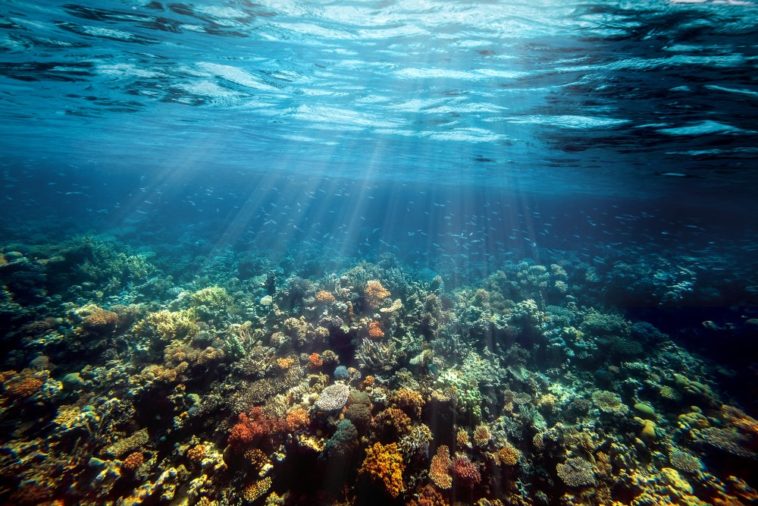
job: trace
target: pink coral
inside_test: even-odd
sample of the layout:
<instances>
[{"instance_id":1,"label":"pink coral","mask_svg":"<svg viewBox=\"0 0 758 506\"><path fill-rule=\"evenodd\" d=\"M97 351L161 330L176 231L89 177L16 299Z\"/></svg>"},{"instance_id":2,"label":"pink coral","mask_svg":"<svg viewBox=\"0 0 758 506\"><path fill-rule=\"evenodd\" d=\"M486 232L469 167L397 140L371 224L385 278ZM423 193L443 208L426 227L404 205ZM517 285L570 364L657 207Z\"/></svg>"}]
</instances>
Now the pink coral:
<instances>
[{"instance_id":1,"label":"pink coral","mask_svg":"<svg viewBox=\"0 0 758 506\"><path fill-rule=\"evenodd\" d=\"M465 455L457 455L452 464L452 472L457 481L462 485L470 488L480 483L481 481L481 475L477 466Z\"/></svg>"}]
</instances>

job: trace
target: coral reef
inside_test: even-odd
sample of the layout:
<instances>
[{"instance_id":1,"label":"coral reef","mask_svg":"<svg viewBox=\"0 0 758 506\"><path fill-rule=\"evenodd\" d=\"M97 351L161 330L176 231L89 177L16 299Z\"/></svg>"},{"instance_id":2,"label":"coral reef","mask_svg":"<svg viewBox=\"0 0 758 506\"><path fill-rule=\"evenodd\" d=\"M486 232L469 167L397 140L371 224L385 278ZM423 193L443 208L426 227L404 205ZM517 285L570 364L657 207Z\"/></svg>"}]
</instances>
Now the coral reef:
<instances>
[{"instance_id":1,"label":"coral reef","mask_svg":"<svg viewBox=\"0 0 758 506\"><path fill-rule=\"evenodd\" d=\"M657 296L653 308L669 310L697 296L684 273L636 282L630 273L644 274L650 266L634 264L595 265L588 259L559 258L542 264L530 260L509 261L482 276L465 280L446 273L421 274L388 257L342 269L335 264L275 265L248 252L219 255L192 276L158 263L159 256L120 250L117 243L87 239L44 249L19 245L1 250L5 355L0 368L0 418L6 430L0 442L0 501L12 504L408 504L421 505L476 504L748 504L756 500L754 467L758 454L758 426L749 399L734 394L737 373L688 350L670 329L659 328L638 313L607 302ZM697 331L728 332L697 322Z\"/></svg>"}]
</instances>

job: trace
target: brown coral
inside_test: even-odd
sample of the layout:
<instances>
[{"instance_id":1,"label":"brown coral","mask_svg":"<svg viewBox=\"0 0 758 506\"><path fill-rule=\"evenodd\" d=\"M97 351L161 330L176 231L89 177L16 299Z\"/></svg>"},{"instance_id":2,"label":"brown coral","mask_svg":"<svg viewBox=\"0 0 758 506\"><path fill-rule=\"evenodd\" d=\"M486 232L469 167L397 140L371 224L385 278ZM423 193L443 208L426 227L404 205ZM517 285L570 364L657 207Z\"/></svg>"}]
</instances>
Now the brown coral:
<instances>
[{"instance_id":1,"label":"brown coral","mask_svg":"<svg viewBox=\"0 0 758 506\"><path fill-rule=\"evenodd\" d=\"M387 432L394 436L401 436L408 433L412 423L410 418L401 409L394 407L389 407L377 414L373 421L374 429L378 432Z\"/></svg>"},{"instance_id":2,"label":"brown coral","mask_svg":"<svg viewBox=\"0 0 758 506\"><path fill-rule=\"evenodd\" d=\"M84 307L83 309L87 313L82 322L82 328L86 331L94 333L103 333L111 331L118 325L119 319L118 315L115 312L107 310L93 304Z\"/></svg>"},{"instance_id":3,"label":"brown coral","mask_svg":"<svg viewBox=\"0 0 758 506\"><path fill-rule=\"evenodd\" d=\"M373 480L382 484L384 488L391 497L396 498L404 491L403 473L405 469L402 455L396 443L384 445L378 442L366 449L366 456L359 470L360 474L368 475Z\"/></svg>"}]
</instances>

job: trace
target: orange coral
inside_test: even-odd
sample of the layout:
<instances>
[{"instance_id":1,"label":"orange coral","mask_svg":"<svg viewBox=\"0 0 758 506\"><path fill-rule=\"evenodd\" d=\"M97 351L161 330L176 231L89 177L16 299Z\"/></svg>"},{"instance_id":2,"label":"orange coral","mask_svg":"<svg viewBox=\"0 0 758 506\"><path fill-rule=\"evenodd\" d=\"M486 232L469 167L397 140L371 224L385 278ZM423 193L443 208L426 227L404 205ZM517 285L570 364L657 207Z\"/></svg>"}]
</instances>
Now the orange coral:
<instances>
[{"instance_id":1,"label":"orange coral","mask_svg":"<svg viewBox=\"0 0 758 506\"><path fill-rule=\"evenodd\" d=\"M359 474L367 474L374 480L382 484L391 497L396 498L405 490L403 479L403 474L405 467L402 455L398 448L396 443L384 445L378 442L366 449L366 456L359 470Z\"/></svg>"},{"instance_id":2,"label":"orange coral","mask_svg":"<svg viewBox=\"0 0 758 506\"><path fill-rule=\"evenodd\" d=\"M366 284L364 292L365 298L368 305L372 309L380 306L385 299L389 297L392 294L383 286L379 280L369 280Z\"/></svg>"},{"instance_id":3,"label":"orange coral","mask_svg":"<svg viewBox=\"0 0 758 506\"><path fill-rule=\"evenodd\" d=\"M310 419L307 410L301 407L295 407L286 414L286 426L288 431L291 432L306 428L310 424Z\"/></svg>"},{"instance_id":4,"label":"orange coral","mask_svg":"<svg viewBox=\"0 0 758 506\"><path fill-rule=\"evenodd\" d=\"M414 390L407 388L400 388L392 394L391 399L392 402L410 416L414 418L420 418L425 403L424 399L420 393Z\"/></svg>"},{"instance_id":5,"label":"orange coral","mask_svg":"<svg viewBox=\"0 0 758 506\"><path fill-rule=\"evenodd\" d=\"M124 459L122 467L126 470L133 472L137 470L144 462L144 456L142 452L136 451L130 454Z\"/></svg>"},{"instance_id":6,"label":"orange coral","mask_svg":"<svg viewBox=\"0 0 758 506\"><path fill-rule=\"evenodd\" d=\"M17 376L11 378L5 385L5 389L6 393L14 397L19 397L24 398L29 397L36 393L43 385L43 381L28 374L25 370Z\"/></svg>"},{"instance_id":7,"label":"orange coral","mask_svg":"<svg viewBox=\"0 0 758 506\"><path fill-rule=\"evenodd\" d=\"M243 446L251 443L255 440L261 437L274 435L281 432L286 429L286 423L270 416L265 413L261 407L254 407L246 414L242 412L239 416L239 421L230 430L228 442L232 446Z\"/></svg>"},{"instance_id":8,"label":"orange coral","mask_svg":"<svg viewBox=\"0 0 758 506\"><path fill-rule=\"evenodd\" d=\"M362 382L362 387L367 388L372 387L375 383L376 379L375 376L371 375L367 375Z\"/></svg>"},{"instance_id":9,"label":"orange coral","mask_svg":"<svg viewBox=\"0 0 758 506\"><path fill-rule=\"evenodd\" d=\"M187 456L191 461L198 462L202 461L206 454L206 450L205 446L201 444L197 444L191 448L187 451Z\"/></svg>"},{"instance_id":10,"label":"orange coral","mask_svg":"<svg viewBox=\"0 0 758 506\"><path fill-rule=\"evenodd\" d=\"M242 496L245 500L251 503L256 501L268 492L272 485L272 481L270 477L266 477L244 487Z\"/></svg>"},{"instance_id":11,"label":"orange coral","mask_svg":"<svg viewBox=\"0 0 758 506\"><path fill-rule=\"evenodd\" d=\"M278 367L283 370L286 370L293 366L295 362L295 359L291 357L280 357L276 359L277 368Z\"/></svg>"},{"instance_id":12,"label":"orange coral","mask_svg":"<svg viewBox=\"0 0 758 506\"><path fill-rule=\"evenodd\" d=\"M330 292L325 290L321 290L316 293L315 298L316 301L323 304L326 304L334 302L336 300L334 295Z\"/></svg>"},{"instance_id":13,"label":"orange coral","mask_svg":"<svg viewBox=\"0 0 758 506\"><path fill-rule=\"evenodd\" d=\"M368 335L373 339L379 339L383 338L385 334L381 327L380 323L376 321L371 321L368 325Z\"/></svg>"},{"instance_id":14,"label":"orange coral","mask_svg":"<svg viewBox=\"0 0 758 506\"><path fill-rule=\"evenodd\" d=\"M431 461L429 473L430 478L434 484L441 489L446 490L452 488L452 477L450 474L449 470L452 463L448 447L445 445L440 445L437 450Z\"/></svg>"},{"instance_id":15,"label":"orange coral","mask_svg":"<svg viewBox=\"0 0 758 506\"><path fill-rule=\"evenodd\" d=\"M314 352L309 355L308 360L310 365L312 369L317 369L323 366L324 362L319 353Z\"/></svg>"},{"instance_id":16,"label":"orange coral","mask_svg":"<svg viewBox=\"0 0 758 506\"><path fill-rule=\"evenodd\" d=\"M498 450L495 455L497 461L500 465L513 466L517 464L520 457L520 451L514 447L510 443L506 443L503 447Z\"/></svg>"}]
</instances>

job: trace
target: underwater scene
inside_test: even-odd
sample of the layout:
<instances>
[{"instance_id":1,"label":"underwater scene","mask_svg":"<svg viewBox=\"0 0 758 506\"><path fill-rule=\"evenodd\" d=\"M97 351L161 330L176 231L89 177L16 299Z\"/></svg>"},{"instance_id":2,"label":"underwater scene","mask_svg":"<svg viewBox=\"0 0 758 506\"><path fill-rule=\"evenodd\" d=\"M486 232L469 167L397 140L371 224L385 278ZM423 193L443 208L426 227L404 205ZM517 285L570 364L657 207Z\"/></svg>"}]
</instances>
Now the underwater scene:
<instances>
[{"instance_id":1,"label":"underwater scene","mask_svg":"<svg viewBox=\"0 0 758 506\"><path fill-rule=\"evenodd\" d=\"M0 505L450 505L706 505L758 505L758 4L753 0L168 0L2 0L0 15Z\"/></svg>"}]
</instances>

